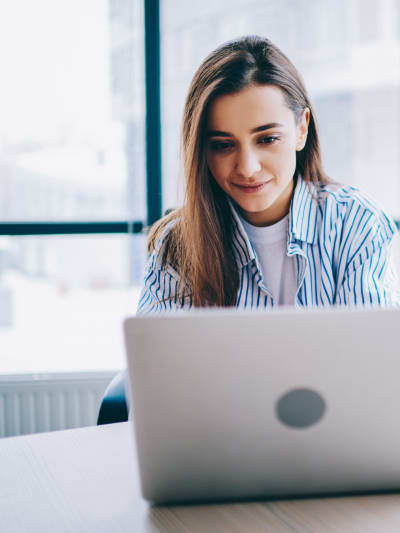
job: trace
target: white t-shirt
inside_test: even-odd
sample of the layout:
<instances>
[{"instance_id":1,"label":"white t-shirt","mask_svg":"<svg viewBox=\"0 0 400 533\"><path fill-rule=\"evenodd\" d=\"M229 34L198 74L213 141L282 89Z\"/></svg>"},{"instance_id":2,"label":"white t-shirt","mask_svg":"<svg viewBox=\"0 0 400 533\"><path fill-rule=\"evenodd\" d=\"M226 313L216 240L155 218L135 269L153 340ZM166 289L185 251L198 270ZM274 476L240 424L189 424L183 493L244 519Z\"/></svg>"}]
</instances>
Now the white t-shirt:
<instances>
[{"instance_id":1,"label":"white t-shirt","mask_svg":"<svg viewBox=\"0 0 400 533\"><path fill-rule=\"evenodd\" d=\"M294 305L297 288L297 272L295 256L287 256L286 250L287 246L289 214L286 217L271 226L259 227L250 224L241 217L244 228L255 250L258 261L260 265L264 285L271 292L275 304L282 305Z\"/></svg>"}]
</instances>

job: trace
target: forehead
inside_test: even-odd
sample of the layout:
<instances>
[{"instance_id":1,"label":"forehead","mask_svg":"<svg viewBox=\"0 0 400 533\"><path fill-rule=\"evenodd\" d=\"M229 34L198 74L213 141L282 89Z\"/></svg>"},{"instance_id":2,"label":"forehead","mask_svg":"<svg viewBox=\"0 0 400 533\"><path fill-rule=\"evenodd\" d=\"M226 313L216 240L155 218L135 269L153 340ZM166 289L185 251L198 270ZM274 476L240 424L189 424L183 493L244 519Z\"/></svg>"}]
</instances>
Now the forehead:
<instances>
[{"instance_id":1,"label":"forehead","mask_svg":"<svg viewBox=\"0 0 400 533\"><path fill-rule=\"evenodd\" d=\"M291 123L294 121L294 114L288 107L286 103L283 91L278 87L270 85L256 85L254 86L249 86L237 93L220 96L213 101L208 111L207 124L209 129L231 132L242 129L249 130L260 125L272 122Z\"/></svg>"}]
</instances>

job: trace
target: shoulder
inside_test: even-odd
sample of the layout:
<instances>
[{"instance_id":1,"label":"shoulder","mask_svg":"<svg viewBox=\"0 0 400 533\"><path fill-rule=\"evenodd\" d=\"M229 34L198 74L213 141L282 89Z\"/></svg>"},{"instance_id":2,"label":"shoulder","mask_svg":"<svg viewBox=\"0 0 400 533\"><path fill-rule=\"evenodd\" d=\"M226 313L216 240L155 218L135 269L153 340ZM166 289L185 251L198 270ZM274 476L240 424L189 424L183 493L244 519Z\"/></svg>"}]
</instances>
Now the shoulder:
<instances>
[{"instance_id":1,"label":"shoulder","mask_svg":"<svg viewBox=\"0 0 400 533\"><path fill-rule=\"evenodd\" d=\"M154 242L153 248L148 257L146 268L146 271L164 271L169 272L174 277L179 278L179 275L173 266L165 261L166 252L171 240L173 230L179 222L179 217L176 217L166 223L157 233Z\"/></svg>"},{"instance_id":2,"label":"shoulder","mask_svg":"<svg viewBox=\"0 0 400 533\"><path fill-rule=\"evenodd\" d=\"M321 214L325 224L328 225L331 230L337 232L339 228L343 238L348 239L366 238L373 239L378 246L382 246L385 242L390 241L397 230L393 221L385 211L364 192L355 187L338 183L333 181L323 186L318 189L318 198Z\"/></svg>"}]
</instances>

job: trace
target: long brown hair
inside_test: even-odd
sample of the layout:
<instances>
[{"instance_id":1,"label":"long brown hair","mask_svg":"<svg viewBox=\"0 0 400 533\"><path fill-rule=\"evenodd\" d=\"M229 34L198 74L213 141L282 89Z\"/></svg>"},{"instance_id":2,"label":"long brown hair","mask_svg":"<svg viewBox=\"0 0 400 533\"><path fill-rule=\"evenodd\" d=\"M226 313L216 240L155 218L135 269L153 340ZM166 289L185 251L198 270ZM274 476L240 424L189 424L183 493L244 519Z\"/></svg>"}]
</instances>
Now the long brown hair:
<instances>
[{"instance_id":1,"label":"long brown hair","mask_svg":"<svg viewBox=\"0 0 400 533\"><path fill-rule=\"evenodd\" d=\"M304 108L310 108L310 117L307 139L304 149L297 153L295 176L301 175L305 181L320 184L326 183L327 179L322 167L318 134L314 111L300 76L288 58L268 39L255 36L247 36L224 44L211 53L202 63L193 77L185 103L182 128L182 143L186 192L184 205L159 221L151 229L148 242L149 252L153 250L167 224L176 219L165 240L163 251L163 265L171 264L179 274L181 282L178 290L181 297L190 292L194 306L233 306L236 302L239 283L239 274L232 246L232 214L226 195L213 178L206 163L206 140L207 112L214 99L222 95L235 93L250 85L274 85L283 91L286 103L299 122Z\"/></svg>"}]
</instances>

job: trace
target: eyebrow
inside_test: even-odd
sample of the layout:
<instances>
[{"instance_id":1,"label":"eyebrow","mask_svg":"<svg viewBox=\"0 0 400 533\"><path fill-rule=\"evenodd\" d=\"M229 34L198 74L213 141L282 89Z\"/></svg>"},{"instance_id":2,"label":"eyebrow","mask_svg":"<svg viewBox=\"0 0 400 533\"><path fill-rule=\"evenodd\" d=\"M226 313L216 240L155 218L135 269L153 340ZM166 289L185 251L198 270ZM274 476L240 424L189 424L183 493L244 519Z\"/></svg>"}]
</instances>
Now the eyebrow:
<instances>
[{"instance_id":1,"label":"eyebrow","mask_svg":"<svg viewBox=\"0 0 400 533\"><path fill-rule=\"evenodd\" d=\"M266 124L254 128L250 130L250 133L255 133L259 132L278 127L283 127L284 125L280 123L274 122ZM218 130L208 130L207 134L208 136L227 137L234 137L231 133Z\"/></svg>"}]
</instances>

